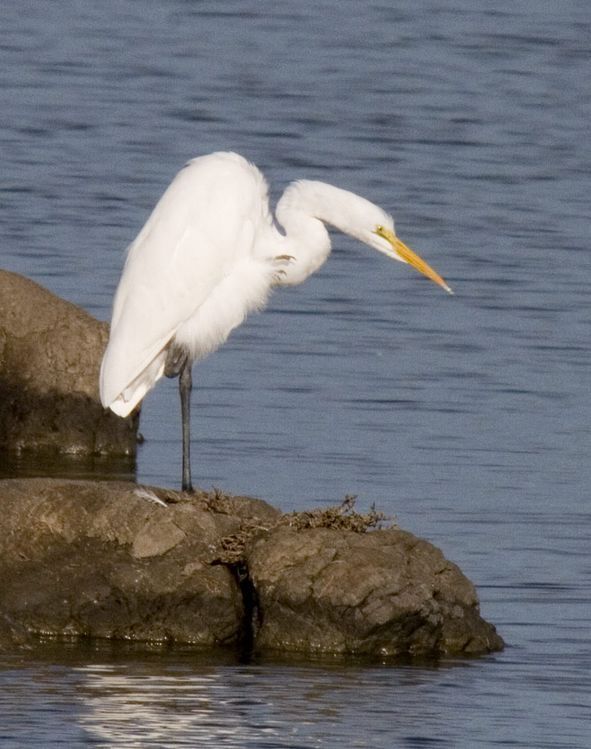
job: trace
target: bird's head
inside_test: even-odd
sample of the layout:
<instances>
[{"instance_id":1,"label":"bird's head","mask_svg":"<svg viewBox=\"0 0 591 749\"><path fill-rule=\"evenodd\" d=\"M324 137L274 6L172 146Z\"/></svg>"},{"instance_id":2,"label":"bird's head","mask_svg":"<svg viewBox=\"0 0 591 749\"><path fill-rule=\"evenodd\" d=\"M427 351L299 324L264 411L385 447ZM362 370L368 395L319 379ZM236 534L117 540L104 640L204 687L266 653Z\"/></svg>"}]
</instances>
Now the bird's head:
<instances>
[{"instance_id":1,"label":"bird's head","mask_svg":"<svg viewBox=\"0 0 591 749\"><path fill-rule=\"evenodd\" d=\"M387 216L388 220L382 223L378 223L371 232L366 242L377 250L389 257L411 265L421 273L439 285L449 293L454 293L441 276L418 255L400 240L396 235L393 222L391 218Z\"/></svg>"},{"instance_id":2,"label":"bird's head","mask_svg":"<svg viewBox=\"0 0 591 749\"><path fill-rule=\"evenodd\" d=\"M396 233L392 216L380 207L357 195L333 188L337 194L333 201L333 205L339 205L340 214L338 220L332 221L336 226L389 257L408 264L439 285L449 293L453 293L451 289L439 274L420 257L399 239Z\"/></svg>"},{"instance_id":3,"label":"bird's head","mask_svg":"<svg viewBox=\"0 0 591 749\"><path fill-rule=\"evenodd\" d=\"M424 275L439 285L449 293L453 293L441 276L397 237L392 216L377 205L358 195L322 182L302 180L291 183L284 193L277 207L277 218L287 231L295 233L301 232L302 222L311 218L324 222L357 239L389 257L411 265ZM327 258L325 254L320 262Z\"/></svg>"}]
</instances>

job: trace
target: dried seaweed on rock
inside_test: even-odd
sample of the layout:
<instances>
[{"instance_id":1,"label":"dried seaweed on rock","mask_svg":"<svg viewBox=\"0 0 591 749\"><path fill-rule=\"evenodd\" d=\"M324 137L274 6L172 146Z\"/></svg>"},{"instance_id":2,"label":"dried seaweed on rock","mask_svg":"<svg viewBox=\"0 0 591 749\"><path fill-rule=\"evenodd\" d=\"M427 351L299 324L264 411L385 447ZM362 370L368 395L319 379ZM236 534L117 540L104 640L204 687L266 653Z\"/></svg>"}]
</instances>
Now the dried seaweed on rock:
<instances>
[{"instance_id":1,"label":"dried seaweed on rock","mask_svg":"<svg viewBox=\"0 0 591 749\"><path fill-rule=\"evenodd\" d=\"M354 510L356 496L347 495L340 505L327 508L320 508L309 511L298 511L286 514L280 522L298 530L310 528L329 528L341 530L347 530L359 533L363 533L372 528L381 528L383 522L388 522L389 527L395 526L393 519L376 510L375 505L371 507L369 513L361 514Z\"/></svg>"},{"instance_id":2,"label":"dried seaweed on rock","mask_svg":"<svg viewBox=\"0 0 591 749\"><path fill-rule=\"evenodd\" d=\"M326 528L363 533L372 528L381 528L383 523L387 522L389 527L395 527L393 520L384 514L377 511L373 505L367 514L358 513L354 509L356 497L347 495L340 505L308 511L287 513L281 516L276 523L267 523L255 518L244 519L238 531L222 539L220 543L221 551L216 563L231 564L243 561L246 546L257 534L266 532L281 526L287 526L299 531L314 528Z\"/></svg>"}]
</instances>

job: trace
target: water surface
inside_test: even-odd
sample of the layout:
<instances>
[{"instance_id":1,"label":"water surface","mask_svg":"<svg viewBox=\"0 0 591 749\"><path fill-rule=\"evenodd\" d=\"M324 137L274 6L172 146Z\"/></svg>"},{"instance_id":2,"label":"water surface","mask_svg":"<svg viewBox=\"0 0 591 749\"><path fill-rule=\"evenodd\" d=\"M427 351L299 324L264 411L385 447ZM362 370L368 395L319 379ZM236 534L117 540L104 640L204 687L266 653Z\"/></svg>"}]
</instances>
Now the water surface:
<instances>
[{"instance_id":1,"label":"water surface","mask_svg":"<svg viewBox=\"0 0 591 749\"><path fill-rule=\"evenodd\" d=\"M509 647L496 657L431 668L209 663L185 654L116 657L111 651L6 657L1 661L3 746L67 745L164 746L215 739L215 746L443 746L584 747L589 745L590 487L589 221L588 52L591 12L586 2L396 2L239 2L111 0L102 3L6 4L0 41L1 153L0 251L2 267L24 274L107 320L125 249L175 172L191 156L219 149L236 149L261 166L270 181L273 200L294 177L319 178L358 192L395 213L398 234L440 271L457 292L452 298L417 275L338 234L327 266L302 287L275 293L266 312L250 317L224 348L195 368L193 472L201 485L265 497L287 511L358 494L360 509L374 502L403 526L436 542L477 584L485 617L497 624ZM163 382L145 400L137 475L141 482L177 486L181 477L175 383Z\"/></svg>"}]
</instances>

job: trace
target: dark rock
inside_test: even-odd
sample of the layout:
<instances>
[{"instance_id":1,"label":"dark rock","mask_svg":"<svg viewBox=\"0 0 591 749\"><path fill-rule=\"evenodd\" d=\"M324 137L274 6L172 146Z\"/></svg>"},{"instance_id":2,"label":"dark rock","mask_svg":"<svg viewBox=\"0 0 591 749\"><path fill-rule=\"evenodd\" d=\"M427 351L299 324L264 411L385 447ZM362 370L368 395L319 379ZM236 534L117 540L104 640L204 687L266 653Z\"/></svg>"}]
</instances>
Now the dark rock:
<instances>
[{"instance_id":1,"label":"dark rock","mask_svg":"<svg viewBox=\"0 0 591 749\"><path fill-rule=\"evenodd\" d=\"M0 613L0 652L4 650L14 649L15 647L22 648L32 647L34 643L31 634L26 630L24 626L13 620L9 617Z\"/></svg>"},{"instance_id":2,"label":"dark rock","mask_svg":"<svg viewBox=\"0 0 591 749\"><path fill-rule=\"evenodd\" d=\"M336 527L304 527L295 515L284 515L260 500L225 496L219 492L187 494L139 487L131 483L31 479L0 481L0 645L12 640L15 646L32 636L111 638L151 642L191 643L203 646L230 645L262 653L273 651L312 654L355 654L373 656L438 656L442 654L483 653L502 648L502 641L492 626L480 619L476 594L470 581L432 545L398 529L357 532ZM361 528L359 516L355 515L353 526ZM326 517L334 521L335 511L327 511Z\"/></svg>"},{"instance_id":3,"label":"dark rock","mask_svg":"<svg viewBox=\"0 0 591 749\"><path fill-rule=\"evenodd\" d=\"M431 544L397 528L361 533L323 528L302 530L280 527L259 538L247 551L248 567L259 598L262 620L257 636L257 648L307 653L437 657L446 654L491 652L502 648L502 641L493 627L480 617L476 592L470 581Z\"/></svg>"},{"instance_id":4,"label":"dark rock","mask_svg":"<svg viewBox=\"0 0 591 749\"><path fill-rule=\"evenodd\" d=\"M98 394L98 372L108 336L108 324L100 322L78 307L61 299L32 281L19 275L0 270L0 451L46 450L51 452L84 455L135 455L137 441L138 413L124 420L102 407Z\"/></svg>"},{"instance_id":5,"label":"dark rock","mask_svg":"<svg viewBox=\"0 0 591 749\"><path fill-rule=\"evenodd\" d=\"M221 538L239 529L240 517L210 511L206 501L197 499L164 506L138 495L136 484L113 482L79 482L48 479L0 481L1 528L0 539L0 613L23 625L31 633L64 637L82 636L152 641L173 641L211 646L231 641L237 638L243 604L229 572L222 566L212 565Z\"/></svg>"}]
</instances>

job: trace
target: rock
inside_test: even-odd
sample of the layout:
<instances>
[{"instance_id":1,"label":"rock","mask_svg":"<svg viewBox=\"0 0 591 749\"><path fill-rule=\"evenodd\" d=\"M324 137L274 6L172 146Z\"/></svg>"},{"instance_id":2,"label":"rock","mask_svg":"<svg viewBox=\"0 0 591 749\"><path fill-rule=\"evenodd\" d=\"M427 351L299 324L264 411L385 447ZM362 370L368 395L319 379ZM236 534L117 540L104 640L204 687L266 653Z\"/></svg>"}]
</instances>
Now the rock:
<instances>
[{"instance_id":1,"label":"rock","mask_svg":"<svg viewBox=\"0 0 591 749\"><path fill-rule=\"evenodd\" d=\"M100 322L78 307L61 299L32 281L19 275L0 270L0 451L16 452L33 450L82 455L135 455L139 414L123 419L102 407L98 394L98 372L108 336L108 324Z\"/></svg>"},{"instance_id":2,"label":"rock","mask_svg":"<svg viewBox=\"0 0 591 749\"><path fill-rule=\"evenodd\" d=\"M2 508L0 548L0 614L24 626L31 633L62 637L93 637L151 641L172 641L212 646L237 639L242 613L242 599L227 569L213 564L219 539L240 529L240 517L210 511L206 502L197 500L163 506L138 494L133 483L68 481L54 479L0 480L0 501Z\"/></svg>"},{"instance_id":3,"label":"rock","mask_svg":"<svg viewBox=\"0 0 591 749\"><path fill-rule=\"evenodd\" d=\"M502 641L493 627L480 618L476 591L468 579L431 544L397 528L360 533L322 528L298 530L283 526L258 539L247 552L248 565L263 617L257 635L257 648L306 653L436 657L444 654L483 653L501 649Z\"/></svg>"},{"instance_id":4,"label":"rock","mask_svg":"<svg viewBox=\"0 0 591 749\"><path fill-rule=\"evenodd\" d=\"M42 635L60 638L90 637L200 645L208 647L228 645L250 652L298 652L302 654L353 654L373 656L431 656L463 653L478 654L500 649L503 643L492 626L481 620L473 584L432 545L396 528L366 532L347 531L332 508L324 514L335 527L322 527L309 521L309 514L284 515L261 500L202 492L190 495L118 482L69 481L58 479L15 479L0 482L0 646L11 641L14 647L30 638ZM348 510L352 527L361 528L360 516Z\"/></svg>"},{"instance_id":5,"label":"rock","mask_svg":"<svg viewBox=\"0 0 591 749\"><path fill-rule=\"evenodd\" d=\"M33 638L27 630L21 625L4 615L0 614L0 651L12 649L16 647L21 648L33 647Z\"/></svg>"}]
</instances>

